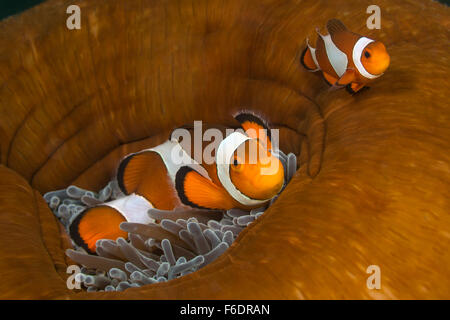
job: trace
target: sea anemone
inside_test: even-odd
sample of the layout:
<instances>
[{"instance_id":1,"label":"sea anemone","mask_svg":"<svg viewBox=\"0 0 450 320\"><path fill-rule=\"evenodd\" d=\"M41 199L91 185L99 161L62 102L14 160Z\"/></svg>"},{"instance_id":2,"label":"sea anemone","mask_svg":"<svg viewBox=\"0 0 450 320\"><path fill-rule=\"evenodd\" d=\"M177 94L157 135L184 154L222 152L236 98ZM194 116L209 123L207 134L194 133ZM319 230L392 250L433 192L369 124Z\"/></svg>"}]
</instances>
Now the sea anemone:
<instances>
[{"instance_id":1,"label":"sea anemone","mask_svg":"<svg viewBox=\"0 0 450 320\"><path fill-rule=\"evenodd\" d=\"M122 291L128 288L168 281L192 273L214 261L230 247L241 231L261 216L264 212L278 197L274 197L267 206L247 211L232 209L225 212L217 212L184 209L171 211L152 209L147 213L157 222L147 225L136 223L121 223L121 229L129 233L129 242L122 237L115 240L105 239L97 241L96 256L87 253L73 242L72 243L79 251L68 249L66 255L83 266L76 279L77 283L82 283L88 292L99 291ZM120 190L115 179L97 193L74 186L46 193L44 198L56 216L64 226L67 232L72 221L87 208L126 196ZM285 170L285 180L284 189L295 173L297 161L295 154L287 155L279 151L279 156Z\"/></svg>"}]
</instances>

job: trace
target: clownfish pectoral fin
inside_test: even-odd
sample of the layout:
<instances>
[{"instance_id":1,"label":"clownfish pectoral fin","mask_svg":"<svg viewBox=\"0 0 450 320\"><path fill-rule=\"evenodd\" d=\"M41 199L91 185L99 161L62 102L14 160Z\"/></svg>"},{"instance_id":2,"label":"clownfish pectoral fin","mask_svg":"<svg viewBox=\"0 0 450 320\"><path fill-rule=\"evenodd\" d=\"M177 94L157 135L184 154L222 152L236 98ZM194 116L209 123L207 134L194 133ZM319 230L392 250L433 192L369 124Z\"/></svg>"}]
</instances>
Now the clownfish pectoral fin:
<instances>
[{"instance_id":1,"label":"clownfish pectoral fin","mask_svg":"<svg viewBox=\"0 0 450 320\"><path fill-rule=\"evenodd\" d=\"M338 79L332 76L325 72L323 72L323 75L326 82L329 86L333 86L338 80Z\"/></svg>"},{"instance_id":2,"label":"clownfish pectoral fin","mask_svg":"<svg viewBox=\"0 0 450 320\"><path fill-rule=\"evenodd\" d=\"M347 69L345 73L336 81L335 85L340 86L344 86L355 81L356 77L355 71L351 69Z\"/></svg>"},{"instance_id":3,"label":"clownfish pectoral fin","mask_svg":"<svg viewBox=\"0 0 450 320\"><path fill-rule=\"evenodd\" d=\"M332 36L340 32L347 31L347 29L343 23L340 20L336 19L332 19L328 21L326 26L329 33Z\"/></svg>"},{"instance_id":4,"label":"clownfish pectoral fin","mask_svg":"<svg viewBox=\"0 0 450 320\"><path fill-rule=\"evenodd\" d=\"M95 254L96 250L96 241L102 239L108 239L115 240L120 237L127 238L128 236L127 232L123 231L119 228L120 223L127 221L118 211L111 207L105 206L99 206L88 209L80 214L74 219L69 228L70 236L77 245L85 249L87 252Z\"/></svg>"},{"instance_id":5,"label":"clownfish pectoral fin","mask_svg":"<svg viewBox=\"0 0 450 320\"><path fill-rule=\"evenodd\" d=\"M347 91L351 94L354 94L360 91L361 89L365 88L369 89L370 88L364 85L366 84L358 83L353 82L353 83L348 84L346 87Z\"/></svg>"},{"instance_id":6,"label":"clownfish pectoral fin","mask_svg":"<svg viewBox=\"0 0 450 320\"><path fill-rule=\"evenodd\" d=\"M271 140L271 133L268 125L265 120L252 113L241 111L233 117L240 123L241 127L245 130L247 135L251 138L256 138L260 140L263 145L265 145L268 150L272 149Z\"/></svg>"},{"instance_id":7,"label":"clownfish pectoral fin","mask_svg":"<svg viewBox=\"0 0 450 320\"><path fill-rule=\"evenodd\" d=\"M233 207L233 203L225 189L222 188L216 185L211 181L200 174L189 166L185 166L180 168L176 175L176 189L183 204L196 208L205 209L214 209L225 210Z\"/></svg>"}]
</instances>

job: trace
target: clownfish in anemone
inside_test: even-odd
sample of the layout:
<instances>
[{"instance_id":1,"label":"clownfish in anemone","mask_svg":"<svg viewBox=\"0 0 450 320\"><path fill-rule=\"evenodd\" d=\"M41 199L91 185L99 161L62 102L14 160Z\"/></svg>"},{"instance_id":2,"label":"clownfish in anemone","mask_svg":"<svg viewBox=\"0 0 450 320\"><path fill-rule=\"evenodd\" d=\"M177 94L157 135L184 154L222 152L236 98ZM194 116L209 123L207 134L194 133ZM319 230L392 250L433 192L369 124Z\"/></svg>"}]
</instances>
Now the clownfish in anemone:
<instances>
[{"instance_id":1,"label":"clownfish in anemone","mask_svg":"<svg viewBox=\"0 0 450 320\"><path fill-rule=\"evenodd\" d=\"M316 43L316 48L311 47L307 38L307 45L301 56L301 62L306 69L311 72L322 71L325 81L334 88L346 87L349 92L353 94L359 91L371 81L381 76L389 66L390 62L390 57L383 43L368 38L350 31L345 26L342 22L336 19L332 19L327 22L328 35L322 35L317 27L316 31L319 36Z\"/></svg>"},{"instance_id":2,"label":"clownfish in anemone","mask_svg":"<svg viewBox=\"0 0 450 320\"><path fill-rule=\"evenodd\" d=\"M155 221L147 215L148 209L173 210L180 207L214 210L226 210L237 208L250 210L265 205L280 192L284 184L284 168L280 160L272 151L270 131L265 121L252 113L242 112L234 116L243 130L236 130L226 136L227 126L203 126L202 130L214 128L222 133L224 138L211 153L213 157L212 161L198 163L190 152L195 149L194 141L187 146L177 139L171 138L158 146L128 155L120 162L117 173L117 181L121 190L126 196L88 209L81 213L74 219L69 227L70 236L76 244L90 253L95 253L97 240L125 238L129 235L118 226L123 222L129 222L149 224ZM193 135L194 126L184 126L183 129ZM201 154L211 143L202 141ZM177 155L175 160L173 154Z\"/></svg>"}]
</instances>

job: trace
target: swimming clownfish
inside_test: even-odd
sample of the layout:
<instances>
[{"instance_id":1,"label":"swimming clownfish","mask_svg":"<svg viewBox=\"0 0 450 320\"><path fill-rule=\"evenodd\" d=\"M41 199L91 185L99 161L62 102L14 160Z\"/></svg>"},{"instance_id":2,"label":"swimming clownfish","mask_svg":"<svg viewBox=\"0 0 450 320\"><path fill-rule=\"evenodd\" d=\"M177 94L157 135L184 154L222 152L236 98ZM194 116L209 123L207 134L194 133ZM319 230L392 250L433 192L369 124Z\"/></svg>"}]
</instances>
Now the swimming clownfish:
<instances>
[{"instance_id":1,"label":"swimming clownfish","mask_svg":"<svg viewBox=\"0 0 450 320\"><path fill-rule=\"evenodd\" d=\"M147 211L152 208L170 210L184 206L195 208L217 210L228 210L233 208L250 209L263 206L279 193L284 183L284 170L281 161L273 155L269 129L265 121L253 114L242 112L234 116L244 131L234 131L220 142L213 155L213 161L209 164L204 161L200 164L194 160L195 156L191 156L190 150L195 150L192 142L189 149L176 139L170 139L158 146L128 155L120 163L117 173L117 180L120 188L126 196L86 210L76 217L69 227L70 235L76 244L91 253L95 253L97 239L116 239L120 237L127 238L128 234L119 228L121 222L151 223L155 221L148 216ZM256 161L250 162L251 153L256 150L258 154ZM215 126L224 136L227 128ZM172 154L178 154L177 162L173 160ZM203 141L202 154L208 143ZM193 132L193 127L184 127L188 131Z\"/></svg>"},{"instance_id":2,"label":"swimming clownfish","mask_svg":"<svg viewBox=\"0 0 450 320\"><path fill-rule=\"evenodd\" d=\"M326 81L330 86L337 87L345 86L350 93L355 93L362 89L367 83L381 76L389 66L390 58L383 43L368 38L352 32L347 29L342 22L336 19L331 19L327 24L328 35L322 35L317 28L316 31L319 36L316 44L316 48L312 48L307 40L307 45L301 57L301 62L306 69L312 72L321 71Z\"/></svg>"}]
</instances>

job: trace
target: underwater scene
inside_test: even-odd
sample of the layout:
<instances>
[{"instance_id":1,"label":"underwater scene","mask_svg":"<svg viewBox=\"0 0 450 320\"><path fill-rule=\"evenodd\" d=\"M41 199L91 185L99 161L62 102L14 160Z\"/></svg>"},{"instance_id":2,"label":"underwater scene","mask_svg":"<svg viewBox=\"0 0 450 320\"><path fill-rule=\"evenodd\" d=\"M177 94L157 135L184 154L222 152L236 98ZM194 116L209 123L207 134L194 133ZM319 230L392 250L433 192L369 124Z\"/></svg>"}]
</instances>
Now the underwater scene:
<instances>
[{"instance_id":1,"label":"underwater scene","mask_svg":"<svg viewBox=\"0 0 450 320\"><path fill-rule=\"evenodd\" d=\"M446 1L418 0L89 0L5 1L0 7L0 276L0 300L450 300L450 84L447 78L450 71L450 9ZM230 314L270 314L267 308L247 305L242 313L238 309L228 309ZM188 306L177 314L199 316L203 310Z\"/></svg>"}]
</instances>

